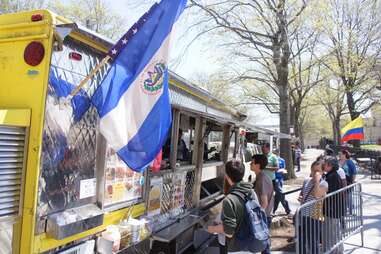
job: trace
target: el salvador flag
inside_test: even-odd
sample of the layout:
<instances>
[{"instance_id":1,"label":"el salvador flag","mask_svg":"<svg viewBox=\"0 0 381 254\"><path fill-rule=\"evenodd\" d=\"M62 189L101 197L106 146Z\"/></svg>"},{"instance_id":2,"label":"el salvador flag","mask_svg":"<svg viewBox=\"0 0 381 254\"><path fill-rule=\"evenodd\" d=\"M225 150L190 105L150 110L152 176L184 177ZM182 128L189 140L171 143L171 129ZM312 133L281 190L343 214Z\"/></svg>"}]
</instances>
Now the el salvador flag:
<instances>
[{"instance_id":1,"label":"el salvador flag","mask_svg":"<svg viewBox=\"0 0 381 254\"><path fill-rule=\"evenodd\" d=\"M186 6L186 0L162 0L159 4L155 3L147 13L141 17L137 23L123 36L109 52L109 56L113 59L110 69L102 82L92 97L92 101L100 116L100 131L107 141L125 163L132 169L139 172L143 171L154 159L164 144L171 122L171 111L168 87L168 72L167 65L170 34L173 26Z\"/></svg>"}]
</instances>

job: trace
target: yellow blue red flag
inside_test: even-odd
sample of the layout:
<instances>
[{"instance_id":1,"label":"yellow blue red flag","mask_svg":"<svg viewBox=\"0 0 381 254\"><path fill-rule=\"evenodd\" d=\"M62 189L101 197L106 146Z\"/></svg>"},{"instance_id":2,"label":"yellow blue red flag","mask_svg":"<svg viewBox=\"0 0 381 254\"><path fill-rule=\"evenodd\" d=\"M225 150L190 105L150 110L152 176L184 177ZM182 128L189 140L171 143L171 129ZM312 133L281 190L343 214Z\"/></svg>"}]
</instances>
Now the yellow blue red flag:
<instances>
[{"instance_id":1,"label":"yellow blue red flag","mask_svg":"<svg viewBox=\"0 0 381 254\"><path fill-rule=\"evenodd\" d=\"M360 115L359 117L355 119L346 125L341 131L342 142L346 142L352 140L363 140L364 138L364 129L363 131L364 123L363 119Z\"/></svg>"}]
</instances>

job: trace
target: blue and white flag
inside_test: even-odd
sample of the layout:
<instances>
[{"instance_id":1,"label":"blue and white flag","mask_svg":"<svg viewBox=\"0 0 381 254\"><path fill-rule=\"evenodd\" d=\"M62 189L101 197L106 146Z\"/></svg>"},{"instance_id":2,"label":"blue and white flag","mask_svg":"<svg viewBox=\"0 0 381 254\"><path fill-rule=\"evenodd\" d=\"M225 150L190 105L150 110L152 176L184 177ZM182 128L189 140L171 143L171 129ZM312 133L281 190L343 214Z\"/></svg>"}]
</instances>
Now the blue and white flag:
<instances>
[{"instance_id":1,"label":"blue and white flag","mask_svg":"<svg viewBox=\"0 0 381 254\"><path fill-rule=\"evenodd\" d=\"M186 0L163 0L159 3L154 4L148 12L140 18L138 22L125 34L109 52L109 56L114 60L106 76L92 98L93 103L97 109L100 116L100 131L107 141L125 163L132 169L139 172L145 169L154 159L164 144L171 122L171 111L168 87L168 72L167 65L170 34L173 26L186 6Z\"/></svg>"}]
</instances>

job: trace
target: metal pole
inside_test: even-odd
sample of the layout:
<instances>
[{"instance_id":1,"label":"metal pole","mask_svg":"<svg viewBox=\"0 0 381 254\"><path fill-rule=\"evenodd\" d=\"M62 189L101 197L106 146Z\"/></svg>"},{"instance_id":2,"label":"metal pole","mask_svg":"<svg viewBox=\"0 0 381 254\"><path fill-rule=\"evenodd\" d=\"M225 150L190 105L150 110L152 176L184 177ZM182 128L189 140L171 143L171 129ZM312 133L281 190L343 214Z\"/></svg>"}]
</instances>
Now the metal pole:
<instances>
[{"instance_id":1,"label":"metal pole","mask_svg":"<svg viewBox=\"0 0 381 254\"><path fill-rule=\"evenodd\" d=\"M301 254L299 250L300 244L300 231L299 233L300 227L300 218L299 216L300 212L300 208L296 210L295 217L295 231L296 237L295 242L296 250L296 254Z\"/></svg>"},{"instance_id":2,"label":"metal pole","mask_svg":"<svg viewBox=\"0 0 381 254\"><path fill-rule=\"evenodd\" d=\"M364 247L364 231L363 214L363 203L362 188L361 184L358 184L360 192L359 190L359 192L360 196L359 194L360 200L360 208L359 206L360 212L361 228L361 247Z\"/></svg>"}]
</instances>

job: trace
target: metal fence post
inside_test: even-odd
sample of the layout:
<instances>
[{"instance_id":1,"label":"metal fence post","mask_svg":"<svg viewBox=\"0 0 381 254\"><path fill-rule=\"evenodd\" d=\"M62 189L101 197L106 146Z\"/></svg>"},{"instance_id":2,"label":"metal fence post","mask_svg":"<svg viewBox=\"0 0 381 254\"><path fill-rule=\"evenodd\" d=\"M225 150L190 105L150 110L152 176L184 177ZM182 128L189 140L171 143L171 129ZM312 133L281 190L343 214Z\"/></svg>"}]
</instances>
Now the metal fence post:
<instances>
[{"instance_id":1,"label":"metal fence post","mask_svg":"<svg viewBox=\"0 0 381 254\"><path fill-rule=\"evenodd\" d=\"M310 201L302 205L296 210L295 217L295 234L296 238L295 242L296 254L307 254L330 253L335 250L342 251L344 242L351 236L360 232L362 245L364 246L363 208L362 191L362 187L360 183L356 183L331 193L320 199ZM323 218L318 215L320 208L323 214ZM319 209L318 203L322 201L322 205ZM323 237L321 242L320 240L321 235Z\"/></svg>"},{"instance_id":2,"label":"metal fence post","mask_svg":"<svg viewBox=\"0 0 381 254\"><path fill-rule=\"evenodd\" d=\"M359 210L360 208L361 228L361 247L364 247L364 231L363 214L363 201L362 186L361 184L357 185L359 186L359 191L360 205Z\"/></svg>"},{"instance_id":3,"label":"metal fence post","mask_svg":"<svg viewBox=\"0 0 381 254\"><path fill-rule=\"evenodd\" d=\"M296 211L295 216L295 235L296 237L295 242L296 254L302 254L299 252L300 238L300 233L299 228L300 230L300 224L299 217L300 209L299 207Z\"/></svg>"}]
</instances>

